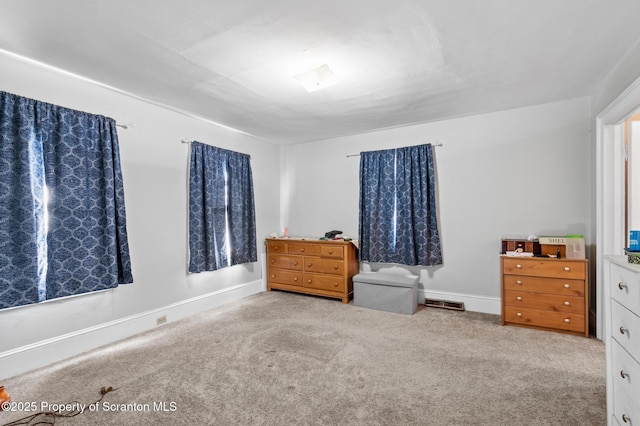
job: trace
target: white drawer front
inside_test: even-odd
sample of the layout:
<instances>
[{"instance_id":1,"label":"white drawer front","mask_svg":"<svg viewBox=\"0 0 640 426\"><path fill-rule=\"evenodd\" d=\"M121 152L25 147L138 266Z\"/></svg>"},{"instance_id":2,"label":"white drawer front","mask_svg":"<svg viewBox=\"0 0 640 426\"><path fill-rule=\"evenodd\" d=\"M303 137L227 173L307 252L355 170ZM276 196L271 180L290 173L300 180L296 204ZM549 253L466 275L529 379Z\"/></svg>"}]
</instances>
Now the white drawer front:
<instances>
[{"instance_id":1,"label":"white drawer front","mask_svg":"<svg viewBox=\"0 0 640 426\"><path fill-rule=\"evenodd\" d=\"M621 392L617 395L614 394L613 409L616 420L622 425L638 425L640 418L640 409L635 399L637 397L629 395L624 392Z\"/></svg>"},{"instance_id":2,"label":"white drawer front","mask_svg":"<svg viewBox=\"0 0 640 426\"><path fill-rule=\"evenodd\" d=\"M638 358L640 353L640 318L613 299L611 302L611 316L612 320L611 329L611 333L614 340L615 340L631 354Z\"/></svg>"},{"instance_id":3,"label":"white drawer front","mask_svg":"<svg viewBox=\"0 0 640 426\"><path fill-rule=\"evenodd\" d=\"M636 395L640 396L640 364L630 355L623 349L621 345L614 341L612 349L612 373L614 388L614 399L619 393L624 393L628 395ZM640 418L637 420L640 422Z\"/></svg>"},{"instance_id":4,"label":"white drawer front","mask_svg":"<svg viewBox=\"0 0 640 426\"><path fill-rule=\"evenodd\" d=\"M632 311L640 315L640 275L636 272L626 269L618 265L612 264L611 267L611 296Z\"/></svg>"}]
</instances>

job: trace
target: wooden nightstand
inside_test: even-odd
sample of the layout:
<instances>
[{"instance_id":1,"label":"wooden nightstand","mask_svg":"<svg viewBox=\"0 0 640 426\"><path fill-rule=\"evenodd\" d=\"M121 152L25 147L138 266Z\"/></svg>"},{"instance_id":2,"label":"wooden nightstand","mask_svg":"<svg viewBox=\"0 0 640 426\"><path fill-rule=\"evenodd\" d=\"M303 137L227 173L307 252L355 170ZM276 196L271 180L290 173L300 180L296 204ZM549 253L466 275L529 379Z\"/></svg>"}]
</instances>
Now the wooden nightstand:
<instances>
[{"instance_id":1,"label":"wooden nightstand","mask_svg":"<svg viewBox=\"0 0 640 426\"><path fill-rule=\"evenodd\" d=\"M589 337L588 318L588 259L561 259L537 257L520 257L500 256L501 272L502 324L519 326L579 335Z\"/></svg>"}]
</instances>

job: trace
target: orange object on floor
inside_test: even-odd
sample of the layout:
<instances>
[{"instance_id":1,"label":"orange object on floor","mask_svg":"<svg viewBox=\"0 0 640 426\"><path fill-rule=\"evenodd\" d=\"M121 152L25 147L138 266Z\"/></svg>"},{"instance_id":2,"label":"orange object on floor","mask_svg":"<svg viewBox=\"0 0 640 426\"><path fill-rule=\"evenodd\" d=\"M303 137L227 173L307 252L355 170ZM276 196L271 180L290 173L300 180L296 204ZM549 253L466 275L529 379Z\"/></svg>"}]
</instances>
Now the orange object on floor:
<instances>
[{"instance_id":1,"label":"orange object on floor","mask_svg":"<svg viewBox=\"0 0 640 426\"><path fill-rule=\"evenodd\" d=\"M3 403L12 401L10 396L6 391L4 387L5 386L0 386L0 411L2 411L2 407Z\"/></svg>"}]
</instances>

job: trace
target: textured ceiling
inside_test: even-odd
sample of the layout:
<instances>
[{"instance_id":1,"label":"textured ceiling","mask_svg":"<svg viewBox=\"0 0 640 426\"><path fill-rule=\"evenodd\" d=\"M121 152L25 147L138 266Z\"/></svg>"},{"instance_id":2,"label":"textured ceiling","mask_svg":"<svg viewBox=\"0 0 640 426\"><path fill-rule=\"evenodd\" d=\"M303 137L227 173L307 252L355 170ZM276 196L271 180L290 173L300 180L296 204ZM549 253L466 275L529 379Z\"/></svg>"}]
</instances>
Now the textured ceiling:
<instances>
[{"instance_id":1,"label":"textured ceiling","mask_svg":"<svg viewBox=\"0 0 640 426\"><path fill-rule=\"evenodd\" d=\"M640 37L640 0L482 0L325 0L321 2L298 0L217 0L1 0L0 5L0 48L93 79L158 103L165 104L277 144L304 142L590 95L606 75ZM291 76L326 63L341 81L335 86L309 93Z\"/></svg>"}]
</instances>

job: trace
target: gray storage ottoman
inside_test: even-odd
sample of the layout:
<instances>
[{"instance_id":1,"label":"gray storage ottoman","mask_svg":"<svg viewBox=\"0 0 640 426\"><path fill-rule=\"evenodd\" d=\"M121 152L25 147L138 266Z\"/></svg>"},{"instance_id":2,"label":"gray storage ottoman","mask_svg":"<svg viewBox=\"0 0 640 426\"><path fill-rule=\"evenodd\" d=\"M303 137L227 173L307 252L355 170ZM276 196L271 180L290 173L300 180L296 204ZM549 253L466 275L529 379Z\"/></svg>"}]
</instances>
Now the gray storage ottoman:
<instances>
[{"instance_id":1,"label":"gray storage ottoman","mask_svg":"<svg viewBox=\"0 0 640 426\"><path fill-rule=\"evenodd\" d=\"M417 298L418 276L391 273L365 272L353 276L354 296L353 302L355 306L404 314L411 315L416 312L418 303Z\"/></svg>"}]
</instances>

